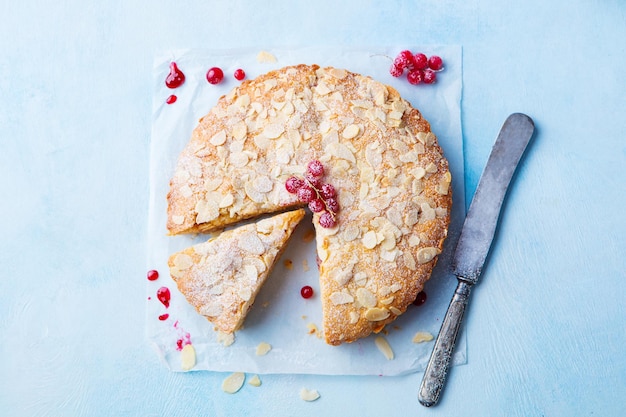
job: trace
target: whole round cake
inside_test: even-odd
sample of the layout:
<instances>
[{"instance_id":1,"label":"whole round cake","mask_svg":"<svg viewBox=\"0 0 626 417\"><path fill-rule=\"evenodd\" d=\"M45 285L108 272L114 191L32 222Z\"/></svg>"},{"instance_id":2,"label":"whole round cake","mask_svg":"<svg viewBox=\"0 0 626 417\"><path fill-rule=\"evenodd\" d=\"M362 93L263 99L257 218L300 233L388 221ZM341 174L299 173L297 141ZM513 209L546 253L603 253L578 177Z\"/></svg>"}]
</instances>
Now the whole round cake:
<instances>
[{"instance_id":1,"label":"whole round cake","mask_svg":"<svg viewBox=\"0 0 626 417\"><path fill-rule=\"evenodd\" d=\"M170 184L167 227L170 234L210 232L241 221L306 205L310 199L304 199L286 183L295 177L314 190L313 200L322 197L326 210L317 210L313 205L323 316L323 330L326 342L333 345L353 341L379 331L407 309L430 276L447 234L452 201L448 163L427 121L394 89L368 77L332 67L322 68L316 65L299 65L279 69L243 83L225 96L200 121L180 156ZM323 182L332 185L332 208L324 198L324 192L309 175L312 161L323 169Z\"/></svg>"}]
</instances>

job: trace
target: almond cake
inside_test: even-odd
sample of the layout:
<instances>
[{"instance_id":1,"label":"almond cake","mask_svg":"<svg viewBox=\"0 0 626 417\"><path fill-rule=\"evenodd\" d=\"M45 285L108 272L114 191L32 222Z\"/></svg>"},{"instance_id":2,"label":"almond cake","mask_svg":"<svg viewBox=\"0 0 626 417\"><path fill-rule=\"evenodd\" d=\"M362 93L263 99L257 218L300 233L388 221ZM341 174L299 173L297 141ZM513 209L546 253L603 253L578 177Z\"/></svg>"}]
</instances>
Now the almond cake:
<instances>
[{"instance_id":1,"label":"almond cake","mask_svg":"<svg viewBox=\"0 0 626 417\"><path fill-rule=\"evenodd\" d=\"M285 182L291 175L303 176L308 162L318 160L324 164L326 180L335 187L340 210L336 215L336 227L320 227L318 213L314 213L325 341L332 345L353 341L379 331L407 309L430 276L447 234L452 202L448 162L428 122L394 89L371 78L342 69L312 65L296 65L272 71L255 79L245 81L225 96L200 121L180 156L170 184L167 227L169 234L208 232L251 218L303 206L296 196L286 191Z\"/></svg>"}]
</instances>

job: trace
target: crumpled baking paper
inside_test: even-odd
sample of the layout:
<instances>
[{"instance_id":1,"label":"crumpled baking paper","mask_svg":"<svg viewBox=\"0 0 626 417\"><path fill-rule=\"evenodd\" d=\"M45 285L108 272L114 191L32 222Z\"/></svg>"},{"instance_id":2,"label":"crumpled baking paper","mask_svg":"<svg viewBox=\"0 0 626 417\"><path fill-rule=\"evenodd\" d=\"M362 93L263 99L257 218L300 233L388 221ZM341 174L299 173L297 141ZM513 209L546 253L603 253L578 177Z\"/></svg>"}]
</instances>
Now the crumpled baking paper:
<instances>
[{"instance_id":1,"label":"crumpled baking paper","mask_svg":"<svg viewBox=\"0 0 626 417\"><path fill-rule=\"evenodd\" d=\"M347 375L397 375L424 370L435 342L413 343L412 338L418 332L427 332L436 337L457 281L449 271L450 258L464 218L463 148L460 107L462 83L462 56L460 46L406 45L393 47L370 47L364 48L318 47L286 49L272 48L264 49L276 60L259 59L260 48L228 50L174 50L161 52L155 58L153 70L153 94L147 270L156 269L160 275L156 281L147 280L146 334L164 363L173 371L181 371L181 350L184 345L192 344L197 355L194 369L230 372ZM321 305L319 295L304 300L300 295L301 286L310 285L319 294L318 276L314 241L310 240L313 228L310 214L300 225L257 298L241 330L236 333L234 343L226 347L211 324L188 304L169 275L167 260L172 253L204 240L208 236L166 236L166 197L178 155L188 141L199 119L211 109L218 99L240 83L232 75L237 68L244 69L248 78L254 78L270 70L300 63L343 68L372 77L397 89L430 123L449 161L453 178L452 185L454 202L449 237L431 279L426 285L427 301L423 306L412 306L383 332L350 344L329 347L321 338ZM394 78L388 73L392 60L402 49L442 56L445 67L434 84L413 86L404 77ZM180 88L168 89L164 81L174 60L187 79ZM223 68L225 81L217 85L210 85L205 78L207 70L214 66ZM457 343L453 364L466 363L466 341L462 334ZM379 336L385 337L395 357L389 361L377 347L374 339ZM172 295L168 308L158 300L157 290L166 286ZM266 355L257 355L257 346L264 341L273 347ZM166 99L173 94L178 98L173 104L167 104Z\"/></svg>"}]
</instances>

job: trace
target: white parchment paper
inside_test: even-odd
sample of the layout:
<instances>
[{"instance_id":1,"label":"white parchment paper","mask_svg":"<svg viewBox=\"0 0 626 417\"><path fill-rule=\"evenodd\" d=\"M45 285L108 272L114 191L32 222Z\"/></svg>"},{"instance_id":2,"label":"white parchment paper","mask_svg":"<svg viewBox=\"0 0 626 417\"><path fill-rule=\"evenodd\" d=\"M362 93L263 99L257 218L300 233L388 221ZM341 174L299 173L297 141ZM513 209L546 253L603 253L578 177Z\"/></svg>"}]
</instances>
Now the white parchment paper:
<instances>
[{"instance_id":1,"label":"white parchment paper","mask_svg":"<svg viewBox=\"0 0 626 417\"><path fill-rule=\"evenodd\" d=\"M177 50L160 52L155 58L153 72L153 117L150 162L150 192L147 270L156 269L161 276L155 281L147 280L146 334L165 364L173 371L181 371L181 346L191 342L197 354L196 370L261 373L333 374L340 375L395 375L424 370L434 342L413 343L412 338L418 332L428 332L436 337L457 281L449 272L449 260L464 217L463 147L460 109L462 82L462 59L460 46L406 45L407 46L358 48L320 47L289 49L265 49L276 58L276 62L258 62L257 57L261 49L255 48L235 50ZM206 114L220 97L239 84L232 75L237 68L243 68L250 79L273 69L301 63L343 68L372 77L397 89L430 123L450 163L454 201L450 234L432 277L425 287L428 298L424 305L410 308L383 333L394 353L394 360L387 360L374 344L375 336L337 347L326 345L322 338L310 333L311 325L321 326L321 304L318 296L305 300L299 295L302 285L310 285L319 294L318 276L314 241L307 242L306 235L313 230L310 216L299 226L248 315L244 328L236 333L235 342L227 347L220 342L212 325L188 304L169 275L167 260L170 254L195 243L206 240L207 236L166 236L166 195L179 153L188 141L199 118ZM406 81L406 77L394 78L388 72L392 59L402 49L442 56L446 70L440 73L436 84L413 86ZM173 90L166 87L164 81L174 60L187 79L182 86ZM225 79L220 85L210 85L204 76L212 66L223 68ZM466 363L466 340L460 336L452 363ZM172 295L167 309L157 298L156 293L160 287L167 287ZM273 346L267 355L257 356L256 348L263 341ZM166 100L172 93L178 97L175 103L167 105ZM158 318L165 314L169 315L163 321Z\"/></svg>"}]
</instances>

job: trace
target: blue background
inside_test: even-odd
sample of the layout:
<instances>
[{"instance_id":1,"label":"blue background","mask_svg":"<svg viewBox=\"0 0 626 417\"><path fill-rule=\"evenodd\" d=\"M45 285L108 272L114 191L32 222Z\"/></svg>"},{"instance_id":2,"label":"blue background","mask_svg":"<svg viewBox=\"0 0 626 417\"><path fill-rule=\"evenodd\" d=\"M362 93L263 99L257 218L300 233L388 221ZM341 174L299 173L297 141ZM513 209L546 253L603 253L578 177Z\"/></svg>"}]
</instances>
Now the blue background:
<instances>
[{"instance_id":1,"label":"blue background","mask_svg":"<svg viewBox=\"0 0 626 417\"><path fill-rule=\"evenodd\" d=\"M625 211L626 195L626 3L618 0L502 2L498 0L438 1L200 1L88 2L73 0L46 3L27 0L5 4L0 19L0 372L0 416L63 416L324 415L561 416L619 416L626 405ZM416 402L421 373L391 378L371 377L263 376L261 388L247 386L234 396L221 392L224 373L180 374L168 372L143 337L152 67L154 54L161 49L188 47L212 48L370 44L375 45L458 44L463 47L464 84L462 110L467 199L469 203L500 126L510 112L525 112L534 119L538 130L510 193L487 268L473 295L464 328L468 346L468 364L453 368L439 407L427 410ZM303 403L298 394L300 387L316 388L323 397L312 403Z\"/></svg>"}]
</instances>

